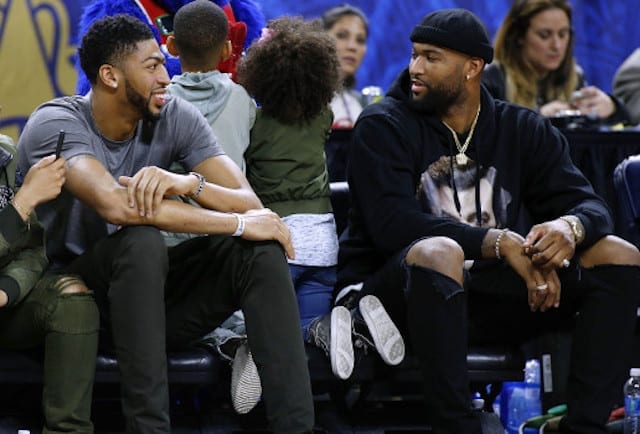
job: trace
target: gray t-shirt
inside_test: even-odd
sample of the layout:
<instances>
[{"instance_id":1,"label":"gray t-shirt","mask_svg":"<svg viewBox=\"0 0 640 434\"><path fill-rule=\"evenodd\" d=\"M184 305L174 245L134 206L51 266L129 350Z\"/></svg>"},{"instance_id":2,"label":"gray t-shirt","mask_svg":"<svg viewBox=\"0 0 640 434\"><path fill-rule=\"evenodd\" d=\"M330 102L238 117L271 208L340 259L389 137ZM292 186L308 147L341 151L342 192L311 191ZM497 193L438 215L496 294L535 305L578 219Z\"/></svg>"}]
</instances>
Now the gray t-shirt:
<instances>
[{"instance_id":1,"label":"gray t-shirt","mask_svg":"<svg viewBox=\"0 0 640 434\"><path fill-rule=\"evenodd\" d=\"M97 128L91 111L90 94L86 96L74 96L55 99L40 106L30 117L20 137L18 147L18 167L22 174L27 173L29 167L43 157L54 153L59 131L65 130L65 139L62 154L68 161L79 155L89 155L100 161L116 180L121 176L132 176L144 166L155 166L168 169L173 161L181 163L187 171L207 159L224 153L207 121L195 107L179 98L172 98L162 109L160 119L154 122L140 121L133 138L120 142L113 142L103 137ZM54 266L67 264L97 241L118 229L103 220L96 211L87 206L63 189L62 193L54 200L38 207L37 213L47 231L47 253Z\"/></svg>"}]
</instances>

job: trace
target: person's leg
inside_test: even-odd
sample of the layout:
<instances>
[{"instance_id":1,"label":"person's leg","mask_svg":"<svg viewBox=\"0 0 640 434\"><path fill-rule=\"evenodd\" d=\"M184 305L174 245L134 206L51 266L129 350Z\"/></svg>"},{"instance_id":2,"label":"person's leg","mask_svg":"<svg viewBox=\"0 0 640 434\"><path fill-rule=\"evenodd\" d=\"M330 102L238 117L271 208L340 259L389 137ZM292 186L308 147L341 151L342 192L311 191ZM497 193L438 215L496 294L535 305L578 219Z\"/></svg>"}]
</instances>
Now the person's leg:
<instances>
[{"instance_id":1,"label":"person's leg","mask_svg":"<svg viewBox=\"0 0 640 434\"><path fill-rule=\"evenodd\" d=\"M168 383L167 378L164 287L168 264L167 250L160 232L155 228L144 226L134 226L125 228L100 241L71 264L69 270L81 276L88 287L94 291L101 315L101 319L112 339L121 374L122 404L127 432L139 434L148 433L170 433Z\"/></svg>"},{"instance_id":2,"label":"person's leg","mask_svg":"<svg viewBox=\"0 0 640 434\"><path fill-rule=\"evenodd\" d=\"M233 362L238 347L246 342L246 330L244 316L241 310L237 310L212 331L208 333L199 340L199 344L205 347L212 348L224 361Z\"/></svg>"},{"instance_id":3,"label":"person's leg","mask_svg":"<svg viewBox=\"0 0 640 434\"><path fill-rule=\"evenodd\" d=\"M321 267L303 266L290 264L289 266L295 290L300 316L300 321L304 341L308 340L309 325L314 318L320 317L329 313L332 306L332 294L336 279L336 267Z\"/></svg>"},{"instance_id":4,"label":"person's leg","mask_svg":"<svg viewBox=\"0 0 640 434\"><path fill-rule=\"evenodd\" d=\"M635 247L614 237L607 237L583 254L580 260L580 277L575 290L580 300L580 307L573 339L570 375L568 385L568 413L561 423L561 428L567 432L576 433L606 433L605 425L612 407L622 401L621 389L628 372L637 309L640 302L640 255Z\"/></svg>"},{"instance_id":5,"label":"person's leg","mask_svg":"<svg viewBox=\"0 0 640 434\"><path fill-rule=\"evenodd\" d=\"M480 419L473 416L466 361L467 349L467 322L466 295L462 285L463 262L464 256L460 247L450 239L438 237L420 240L392 257L378 272L365 281L360 294L364 297L371 295L377 296L405 336L409 338L409 345L419 362L422 375L426 409L434 434L480 434Z\"/></svg>"},{"instance_id":6,"label":"person's leg","mask_svg":"<svg viewBox=\"0 0 640 434\"><path fill-rule=\"evenodd\" d=\"M260 374L267 415L273 431L280 433L298 433L313 430L313 404L307 362L303 344L297 305L289 271L282 248L276 242L255 242L224 236L210 236L188 241L170 249L170 272L167 283L168 299L167 323L168 341L171 346L183 346L193 341L217 325L239 306L244 311L249 345Z\"/></svg>"},{"instance_id":7,"label":"person's leg","mask_svg":"<svg viewBox=\"0 0 640 434\"><path fill-rule=\"evenodd\" d=\"M43 402L44 422L43 433L93 433L93 427L90 416L91 412L91 402L98 341L99 315L92 295L82 283L75 278L54 276L45 276L19 306L12 311L10 320L1 323L0 346L8 348L27 348L39 345L44 341L44 375Z\"/></svg>"},{"instance_id":8,"label":"person's leg","mask_svg":"<svg viewBox=\"0 0 640 434\"><path fill-rule=\"evenodd\" d=\"M290 264L289 266L298 304L302 332L304 340L323 350L329 359L332 371L339 379L348 379L354 370L354 358L352 338L352 320L350 312L345 307L339 306L332 307L332 293L336 278L336 267L315 267Z\"/></svg>"}]
</instances>

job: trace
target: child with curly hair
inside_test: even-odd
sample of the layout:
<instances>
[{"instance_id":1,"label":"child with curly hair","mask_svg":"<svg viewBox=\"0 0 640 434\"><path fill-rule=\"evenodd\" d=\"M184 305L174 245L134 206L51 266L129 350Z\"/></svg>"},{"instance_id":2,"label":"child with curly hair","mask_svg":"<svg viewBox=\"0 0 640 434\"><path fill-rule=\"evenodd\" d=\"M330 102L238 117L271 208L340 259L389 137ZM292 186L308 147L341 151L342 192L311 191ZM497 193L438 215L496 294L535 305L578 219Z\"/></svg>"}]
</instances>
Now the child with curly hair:
<instances>
[{"instance_id":1,"label":"child with curly hair","mask_svg":"<svg viewBox=\"0 0 640 434\"><path fill-rule=\"evenodd\" d=\"M249 147L245 153L248 180L264 205L280 215L290 231L295 251L295 258L288 260L297 296L303 334L306 340L322 348L329 356L334 374L344 380L351 375L354 363L352 336L352 313L343 306L332 307L332 297L336 276L338 245L335 222L330 201L329 181L324 151L324 146L333 122L333 115L329 103L341 85L340 68L334 39L316 22L309 22L297 17L282 17L269 22L261 39L252 45L238 67L238 80L256 100L259 105Z\"/></svg>"}]
</instances>

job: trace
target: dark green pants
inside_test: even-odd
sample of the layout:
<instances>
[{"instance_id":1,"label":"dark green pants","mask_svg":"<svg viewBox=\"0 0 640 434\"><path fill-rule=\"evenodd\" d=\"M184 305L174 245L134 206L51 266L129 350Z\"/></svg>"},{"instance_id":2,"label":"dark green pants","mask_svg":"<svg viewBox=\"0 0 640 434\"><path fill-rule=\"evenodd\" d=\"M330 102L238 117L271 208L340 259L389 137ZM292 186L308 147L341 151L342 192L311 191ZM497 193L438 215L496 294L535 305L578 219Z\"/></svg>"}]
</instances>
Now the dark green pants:
<instances>
[{"instance_id":1,"label":"dark green pants","mask_svg":"<svg viewBox=\"0 0 640 434\"><path fill-rule=\"evenodd\" d=\"M91 292L63 294L56 284L59 277L51 275L42 278L33 290L16 306L0 310L0 346L4 349L28 349L44 344L44 373L43 408L45 423L42 433L94 433L90 417L92 393L98 340L99 314Z\"/></svg>"}]
</instances>

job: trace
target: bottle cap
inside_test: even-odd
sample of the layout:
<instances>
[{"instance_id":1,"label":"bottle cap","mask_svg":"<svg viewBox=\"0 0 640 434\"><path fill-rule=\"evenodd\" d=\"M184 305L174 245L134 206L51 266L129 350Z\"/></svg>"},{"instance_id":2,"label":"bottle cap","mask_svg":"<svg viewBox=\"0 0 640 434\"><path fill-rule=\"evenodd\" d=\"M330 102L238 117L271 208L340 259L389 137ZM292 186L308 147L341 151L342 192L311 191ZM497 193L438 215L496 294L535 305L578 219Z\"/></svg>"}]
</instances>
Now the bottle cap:
<instances>
[{"instance_id":1,"label":"bottle cap","mask_svg":"<svg viewBox=\"0 0 640 434\"><path fill-rule=\"evenodd\" d=\"M631 368L630 371L630 376L635 377L639 377L640 375L640 368Z\"/></svg>"}]
</instances>

